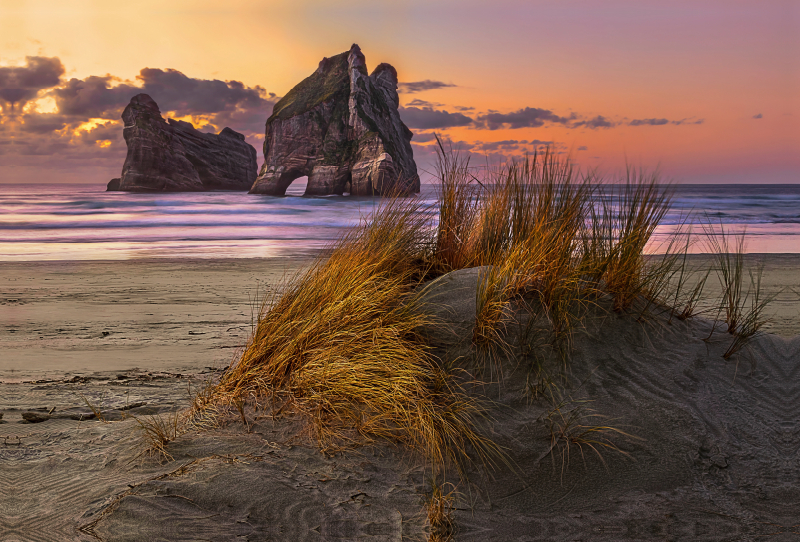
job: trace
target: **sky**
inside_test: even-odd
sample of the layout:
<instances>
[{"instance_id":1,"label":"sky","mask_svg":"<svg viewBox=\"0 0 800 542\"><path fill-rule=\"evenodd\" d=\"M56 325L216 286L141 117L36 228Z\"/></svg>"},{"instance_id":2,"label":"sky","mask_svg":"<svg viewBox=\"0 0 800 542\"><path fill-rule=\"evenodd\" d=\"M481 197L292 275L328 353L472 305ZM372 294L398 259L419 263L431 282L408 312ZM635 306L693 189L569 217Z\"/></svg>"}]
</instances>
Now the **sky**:
<instances>
[{"instance_id":1,"label":"sky","mask_svg":"<svg viewBox=\"0 0 800 542\"><path fill-rule=\"evenodd\" d=\"M254 0L138 0L134 2L110 0L0 0L0 183L78 182L103 184L120 173L126 152L120 115L132 96L145 91L157 101L164 116L187 120L203 131L218 131L227 126L244 134L261 154L265 122L278 99L315 70L320 60L360 45L370 70L383 61L396 66L400 82L401 117L414 133L412 146L424 182L433 168L434 133L481 165L518 158L544 145L571 156L580 167L613 175L628 164L660 170L665 179L681 183L800 183L800 3L796 0L649 1L427 0Z\"/></svg>"}]
</instances>

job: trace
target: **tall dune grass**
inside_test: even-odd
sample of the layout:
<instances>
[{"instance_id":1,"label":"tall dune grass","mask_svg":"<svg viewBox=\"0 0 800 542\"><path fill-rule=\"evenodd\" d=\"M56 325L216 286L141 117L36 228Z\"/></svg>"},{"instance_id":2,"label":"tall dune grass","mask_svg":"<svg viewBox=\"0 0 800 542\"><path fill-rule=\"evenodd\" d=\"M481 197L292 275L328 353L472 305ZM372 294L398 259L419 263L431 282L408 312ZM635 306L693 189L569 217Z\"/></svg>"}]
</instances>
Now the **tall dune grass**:
<instances>
[{"instance_id":1,"label":"tall dune grass","mask_svg":"<svg viewBox=\"0 0 800 542\"><path fill-rule=\"evenodd\" d=\"M482 410L478 401L462 392L454 380L441 367L418 332L434 323L421 306L421 293L413 291L425 273L430 227L417 201L411 199L390 198L384 201L362 226L346 234L326 257L288 284L285 292L262 309L253 335L240 359L227 371L213 392L217 402L232 404L241 398L266 398L305 417L309 429L324 450L334 450L352 443L365 443L385 438L405 444L421 453L436 468L465 462L471 450L486 461L496 456L500 450L475 429Z\"/></svg>"},{"instance_id":2,"label":"tall dune grass","mask_svg":"<svg viewBox=\"0 0 800 542\"><path fill-rule=\"evenodd\" d=\"M435 268L449 270L473 266L490 266L481 276L476 302L477 314L472 343L491 357L512 350L504 338L510 303L521 300L550 322L555 343L568 346L573 332L592 299L601 294L611 297L614 310L627 311L641 298L648 304L667 302L669 279L678 268L679 260L674 240L669 244L666 256L657 262L646 258L645 250L670 207L672 191L661 183L658 173L628 168L622 181L605 188L594 171L579 174L568 157L563 158L548 149L528 155L524 160L486 169L480 177L470 168L467 160L445 149L439 141L440 211L432 263Z\"/></svg>"},{"instance_id":3,"label":"tall dune grass","mask_svg":"<svg viewBox=\"0 0 800 542\"><path fill-rule=\"evenodd\" d=\"M729 359L748 344L752 339L760 334L763 326L769 321L764 315L766 307L778 294L765 296L761 290L761 282L763 271L763 264L759 264L753 270L745 265L745 230L733 235L720 224L718 230L708 218L703 225L705 230L709 251L713 254L716 264L715 268L722 292L718 313L723 314L727 332L733 336L732 342L723 355L724 359ZM746 288L744 283L746 274L750 279L750 285Z\"/></svg>"},{"instance_id":4,"label":"tall dune grass","mask_svg":"<svg viewBox=\"0 0 800 542\"><path fill-rule=\"evenodd\" d=\"M673 289L673 275L682 285L686 261L678 233L668 240L666 255L655 259L645 257L654 233L670 208L672 193L657 174L629 168L618 182L604 187L595 172L579 173L570 160L548 149L477 174L467 158L451 151L438 139L439 212L435 221L416 198L386 197L360 226L346 233L324 257L288 283L281 295L265 300L252 335L244 351L217 383L204 391L194 408L197 420L235 405L244 418L244 402L271 405L273 413L292 411L305 418L310 433L325 451L386 438L417 450L436 469L452 464L459 466L476 457L489 463L503 458L501 450L478 430L484 411L480 400L464 391L433 354L420 330L436 325L423 304L426 278L464 268L483 265L476 294L476 320L471 339L477 351L498 362L515 354L506 332L517 308L526 307L530 313L529 322L548 322L553 344L565 351L589 306L606 296L614 310L626 313L641 303L640 314L652 305L665 306L674 314L685 298ZM692 291L678 315L690 317L702 286Z\"/></svg>"}]
</instances>

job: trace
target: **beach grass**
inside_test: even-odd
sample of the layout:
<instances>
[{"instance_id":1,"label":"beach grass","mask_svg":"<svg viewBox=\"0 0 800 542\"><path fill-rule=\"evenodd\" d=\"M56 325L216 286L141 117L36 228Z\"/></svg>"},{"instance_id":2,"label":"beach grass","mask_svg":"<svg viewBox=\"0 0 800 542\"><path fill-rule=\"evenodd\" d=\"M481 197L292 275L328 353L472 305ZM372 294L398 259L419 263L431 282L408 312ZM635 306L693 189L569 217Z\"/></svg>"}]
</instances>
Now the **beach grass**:
<instances>
[{"instance_id":1,"label":"beach grass","mask_svg":"<svg viewBox=\"0 0 800 542\"><path fill-rule=\"evenodd\" d=\"M446 482L442 483L438 483L434 481L430 493L427 497L424 505L429 529L428 542L451 542L454 538L456 526L453 516L453 512L455 507L456 488L450 483Z\"/></svg>"},{"instance_id":2,"label":"beach grass","mask_svg":"<svg viewBox=\"0 0 800 542\"><path fill-rule=\"evenodd\" d=\"M598 422L606 417L595 412L587 406L588 400L574 400L570 397L557 399L552 395L553 403L552 408L544 418L549 430L551 443L549 453L553 459L555 466L555 454L559 453L561 464L561 473L562 477L570 464L572 451L578 452L585 465L585 454L591 450L605 466L603 451L613 451L629 457L627 452L618 447L612 440L611 436L621 436L630 439L639 438L616 427Z\"/></svg>"},{"instance_id":3,"label":"beach grass","mask_svg":"<svg viewBox=\"0 0 800 542\"><path fill-rule=\"evenodd\" d=\"M175 440L181 433L184 426L184 416L179 410L169 414L159 414L143 417L133 417L142 433L147 446L142 453L150 456L172 461L173 457L169 452L167 447L169 443Z\"/></svg>"},{"instance_id":4,"label":"beach grass","mask_svg":"<svg viewBox=\"0 0 800 542\"><path fill-rule=\"evenodd\" d=\"M573 334L589 309L601 296L609 299L616 312L630 312L637 302L639 318L654 307L674 312L672 278L684 272L686 247L681 242L684 236L680 227L663 243L664 254L657 258L646 256L656 230L671 207L672 189L662 182L659 173L628 167L621 178L607 184L593 171L580 173L569 159L546 149L519 160L479 172L470 168L469 161L446 149L439 141L440 210L432 268L446 271L475 266L484 266L476 293L476 320L472 340L478 354L480 370L486 366L483 360L510 356L514 348L506 338L514 307L526 307L531 313L528 323L544 319L550 324L551 343L567 358ZM689 317L695 301L690 298L680 312Z\"/></svg>"},{"instance_id":5,"label":"beach grass","mask_svg":"<svg viewBox=\"0 0 800 542\"><path fill-rule=\"evenodd\" d=\"M731 342L723 355L723 359L729 359L745 347L760 334L763 326L770 321L765 314L767 306L780 292L764 295L762 287L763 264L758 264L753 268L748 267L745 262L746 246L746 231L742 230L736 234L727 233L722 223L717 227L707 217L703 225L706 235L708 250L713 256L715 263L714 268L722 290L717 312L718 316L723 314L727 332L733 336ZM745 283L749 277L749 286Z\"/></svg>"},{"instance_id":6,"label":"beach grass","mask_svg":"<svg viewBox=\"0 0 800 542\"><path fill-rule=\"evenodd\" d=\"M476 430L483 408L478 400L461 391L455 379L444 370L419 332L435 323L425 311L421 301L423 291L414 291L426 273L428 220L416 200L392 197L383 200L362 225L343 236L327 257L321 258L306 272L290 281L280 297L264 304L255 331L244 352L196 410L202 415L208 405L234 405L249 398L279 403L281 412L289 409L305 418L310 433L325 451L334 452L349 445L368 443L387 438L418 451L435 468L469 461L471 451L486 462L500 455L500 449Z\"/></svg>"},{"instance_id":7,"label":"beach grass","mask_svg":"<svg viewBox=\"0 0 800 542\"><path fill-rule=\"evenodd\" d=\"M416 199L390 196L381 200L359 226L347 232L310 267L286 282L280 293L264 299L246 348L217 381L201 390L194 399L191 422L203 427L225 412L236 413L247 430L251 430L245 406L270 410L273 417L291 412L303 418L307 432L325 452L333 453L351 446L389 440L415 450L437 471L453 464L461 469L476 460L489 466L506 459L501 448L482 432L487 412L483 397L463 386L482 376L487 360L495 374L501 375L504 362L519 356L542 360L536 351L543 343L528 344L545 322L551 346L567 364L572 337L592 307L609 306L611 311L643 318L655 309L683 320L695 316L708 274L689 287L687 264L690 236L679 227L662 243L660 256L648 255L657 229L670 209L673 192L657 173L629 167L618 179L606 183L593 171L580 173L568 158L546 149L522 160L480 170L438 140L438 216ZM436 357L424 331L438 326L424 301L432 277L475 266L481 267L475 295L476 316L471 338L476 365L458 374ZM714 247L725 292L721 305L737 341L725 355L732 355L760 330L765 300L758 295L758 275L753 275L751 296L741 294L741 249L729 255L724 236ZM595 450L615 448L606 435L623 433L613 427L583 423L583 409L553 408L549 420L554 445ZM533 397L558 392L557 380L538 363L521 388L537 389ZM522 311L528 314L516 344L508 332ZM750 311L742 309L744 298L752 301Z\"/></svg>"}]
</instances>

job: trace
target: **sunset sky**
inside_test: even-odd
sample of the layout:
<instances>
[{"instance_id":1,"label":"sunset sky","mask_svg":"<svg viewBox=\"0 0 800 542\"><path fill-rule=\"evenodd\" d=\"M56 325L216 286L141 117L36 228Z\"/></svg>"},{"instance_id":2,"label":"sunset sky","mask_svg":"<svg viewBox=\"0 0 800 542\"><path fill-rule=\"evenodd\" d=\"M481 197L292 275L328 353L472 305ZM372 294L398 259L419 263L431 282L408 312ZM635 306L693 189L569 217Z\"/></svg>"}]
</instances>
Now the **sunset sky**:
<instances>
[{"instance_id":1,"label":"sunset sky","mask_svg":"<svg viewBox=\"0 0 800 542\"><path fill-rule=\"evenodd\" d=\"M207 132L228 126L245 134L260 154L265 122L275 101L315 70L320 60L360 44L370 70L382 61L393 64L400 75L401 117L414 132L414 153L421 171L432 170L432 133L437 132L478 161L507 159L546 144L572 155L580 165L613 173L627 163L656 167L676 182L800 183L800 1L720 1L472 1L406 0L310 1L102 0L48 1L0 0L0 182L68 182L103 183L119 175L125 154L120 114L132 96L144 90L160 104L163 115L188 120Z\"/></svg>"}]
</instances>

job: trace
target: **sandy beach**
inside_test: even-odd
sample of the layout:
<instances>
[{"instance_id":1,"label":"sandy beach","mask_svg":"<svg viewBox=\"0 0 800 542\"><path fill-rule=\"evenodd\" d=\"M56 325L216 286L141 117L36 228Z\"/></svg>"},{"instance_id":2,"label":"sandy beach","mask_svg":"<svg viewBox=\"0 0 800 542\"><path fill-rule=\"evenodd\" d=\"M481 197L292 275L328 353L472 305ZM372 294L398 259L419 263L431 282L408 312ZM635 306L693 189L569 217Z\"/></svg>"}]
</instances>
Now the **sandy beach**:
<instances>
[{"instance_id":1,"label":"sandy beach","mask_svg":"<svg viewBox=\"0 0 800 542\"><path fill-rule=\"evenodd\" d=\"M424 540L428 534L422 504L429 479L406 451L384 443L326 457L298 432L297 420L254 416L249 432L234 420L214 430L184 435L170 445L171 462L141 456L144 445L135 417L185 409L194 390L228 364L249 336L254 309L263 295L278 288L283 277L311 262L309 258L275 259L1 263L0 268L0 496L0 540ZM800 254L765 256L764 293L779 293L767 313L775 319L737 359L722 360L727 334L717 332L706 342L711 324L703 318L666 325L641 323L615 315L600 317L575 339L570 390L575 407L583 405L632 436L613 438L620 451L604 451L601 460L589 449L572 448L567 467L563 450L552 446L544 419L552 405L524 397L516 383L525 378L518 367L488 392L494 401L492 435L507 451L515 467L470 472L469 483L457 483L456 540L763 540L794 540L800 533L797 450L800 431L793 403L800 357L800 320L797 297ZM462 339L474 320L476 271L467 269L443 277L431 305L447 326L431 334L435 346L448 356L471 355Z\"/></svg>"},{"instance_id":2,"label":"sandy beach","mask_svg":"<svg viewBox=\"0 0 800 542\"><path fill-rule=\"evenodd\" d=\"M263 297L276 290L283 279L313 260L311 256L295 258L101 261L51 262L0 262L0 344L3 354L0 364L0 381L6 382L91 374L96 371L119 371L136 368L151 371L194 373L210 367L219 368L227 365L249 336L254 314ZM800 294L800 255L796 254L748 255L748 264L764 261L762 290L765 295L776 295L766 314L772 319L763 330L786 338L800 334L800 312L797 307ZM711 262L706 255L689 255L689 267L707 269ZM719 295L720 287L713 274L707 282L706 297L712 299Z\"/></svg>"},{"instance_id":3,"label":"sandy beach","mask_svg":"<svg viewBox=\"0 0 800 542\"><path fill-rule=\"evenodd\" d=\"M0 310L2 325L0 344L4 354L0 363L0 380L31 380L56 375L83 375L98 371L116 371L138 367L152 371L191 372L228 364L250 333L253 314L264 295L268 295L281 280L311 261L311 257L266 259L33 262L0 262Z\"/></svg>"}]
</instances>

